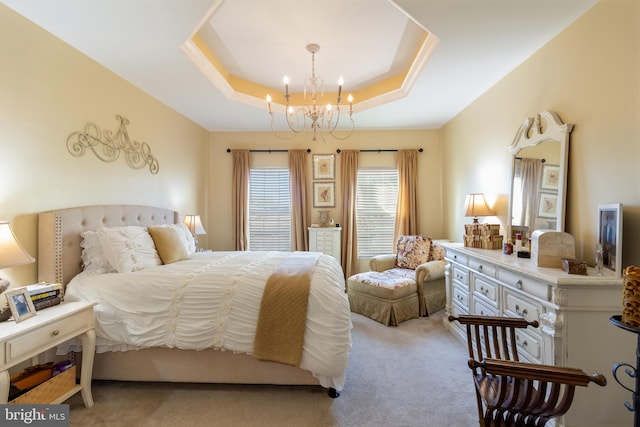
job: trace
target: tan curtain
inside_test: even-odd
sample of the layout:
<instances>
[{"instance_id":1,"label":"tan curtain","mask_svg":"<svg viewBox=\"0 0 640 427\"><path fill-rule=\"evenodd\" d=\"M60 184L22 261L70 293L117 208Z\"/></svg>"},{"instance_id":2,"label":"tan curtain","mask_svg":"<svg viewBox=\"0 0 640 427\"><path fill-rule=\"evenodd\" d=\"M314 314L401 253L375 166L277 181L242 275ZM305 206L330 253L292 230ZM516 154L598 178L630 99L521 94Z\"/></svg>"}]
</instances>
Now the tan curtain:
<instances>
[{"instance_id":1,"label":"tan curtain","mask_svg":"<svg viewBox=\"0 0 640 427\"><path fill-rule=\"evenodd\" d=\"M233 237L235 244L235 250L243 251L248 249L247 227L248 207L249 169L250 171L249 154L249 150L232 150L233 166L232 191L232 203Z\"/></svg>"},{"instance_id":2,"label":"tan curtain","mask_svg":"<svg viewBox=\"0 0 640 427\"><path fill-rule=\"evenodd\" d=\"M341 222L342 232L342 267L346 278L356 273L358 256L357 241L356 206L356 190L359 150L345 150L341 152L341 183L342 205L342 218Z\"/></svg>"},{"instance_id":3,"label":"tan curtain","mask_svg":"<svg viewBox=\"0 0 640 427\"><path fill-rule=\"evenodd\" d=\"M398 150L397 155L398 185L398 197L396 215L396 222L394 236L395 243L400 235L413 235L418 234L419 228L418 195L417 187L418 179L418 150L414 149L408 150Z\"/></svg>"},{"instance_id":4,"label":"tan curtain","mask_svg":"<svg viewBox=\"0 0 640 427\"><path fill-rule=\"evenodd\" d=\"M289 162L290 186L291 208L291 251L308 251L308 237L307 230L309 223L308 219L307 186L307 173L306 150L289 150L289 154L288 158Z\"/></svg>"},{"instance_id":5,"label":"tan curtain","mask_svg":"<svg viewBox=\"0 0 640 427\"><path fill-rule=\"evenodd\" d=\"M537 216L538 190L538 185L542 167L542 163L540 159L530 158L522 158L521 163L521 177L522 199L522 211L520 224L529 227L530 232L535 229L535 220Z\"/></svg>"}]
</instances>

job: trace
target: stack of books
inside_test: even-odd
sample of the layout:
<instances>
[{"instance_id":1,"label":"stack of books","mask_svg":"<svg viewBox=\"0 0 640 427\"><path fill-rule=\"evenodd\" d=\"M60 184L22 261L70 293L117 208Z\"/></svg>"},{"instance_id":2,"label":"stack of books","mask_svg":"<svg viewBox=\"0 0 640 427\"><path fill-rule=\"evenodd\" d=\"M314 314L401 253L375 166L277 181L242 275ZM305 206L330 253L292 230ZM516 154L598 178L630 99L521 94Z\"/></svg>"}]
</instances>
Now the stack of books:
<instances>
[{"instance_id":1,"label":"stack of books","mask_svg":"<svg viewBox=\"0 0 640 427\"><path fill-rule=\"evenodd\" d=\"M33 303L36 311L59 304L63 301L63 288L61 284L57 283L40 283L26 286Z\"/></svg>"}]
</instances>

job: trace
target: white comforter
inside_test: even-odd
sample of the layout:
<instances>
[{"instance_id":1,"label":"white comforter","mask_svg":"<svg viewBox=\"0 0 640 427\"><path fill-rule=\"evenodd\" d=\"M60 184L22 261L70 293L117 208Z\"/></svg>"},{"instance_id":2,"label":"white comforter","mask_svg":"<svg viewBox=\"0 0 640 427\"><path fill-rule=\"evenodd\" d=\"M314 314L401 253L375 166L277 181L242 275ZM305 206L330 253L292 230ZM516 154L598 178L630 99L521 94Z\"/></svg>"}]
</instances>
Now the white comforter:
<instances>
[{"instance_id":1,"label":"white comforter","mask_svg":"<svg viewBox=\"0 0 640 427\"><path fill-rule=\"evenodd\" d=\"M197 350L211 348L252 354L253 345L263 288L269 276L289 252L207 252L194 254L190 260L154 267L131 273L114 273L95 275L80 273L67 286L65 300L95 301L97 352L123 351L149 347L171 347ZM300 367L311 372L323 386L342 390L351 344L351 316L341 268L335 259L326 255L321 255L315 268L311 283L302 357ZM59 352L68 352L73 344L66 348L58 348Z\"/></svg>"}]
</instances>

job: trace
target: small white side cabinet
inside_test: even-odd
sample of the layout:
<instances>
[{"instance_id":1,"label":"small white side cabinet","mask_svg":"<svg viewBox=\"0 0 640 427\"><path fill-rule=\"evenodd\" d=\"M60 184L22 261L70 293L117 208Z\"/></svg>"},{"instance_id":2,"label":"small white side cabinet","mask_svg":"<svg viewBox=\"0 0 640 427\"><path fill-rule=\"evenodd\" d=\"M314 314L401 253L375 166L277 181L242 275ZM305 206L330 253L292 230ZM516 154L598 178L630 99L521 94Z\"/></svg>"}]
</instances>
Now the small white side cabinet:
<instances>
[{"instance_id":1,"label":"small white side cabinet","mask_svg":"<svg viewBox=\"0 0 640 427\"><path fill-rule=\"evenodd\" d=\"M333 256L340 264L341 260L341 227L309 227L309 252L319 252Z\"/></svg>"},{"instance_id":2,"label":"small white side cabinet","mask_svg":"<svg viewBox=\"0 0 640 427\"><path fill-rule=\"evenodd\" d=\"M0 323L0 404L6 404L8 400L10 381L9 369L22 362L30 360L32 364L38 364L38 355L72 338L78 337L82 343L82 363L79 384L69 390L51 402L37 402L42 404L53 403L61 403L79 391L86 407L90 407L94 404L91 392L91 384L96 338L94 327L95 322L93 308L96 303L80 302L63 302L61 304L38 311L36 316L31 317L19 323L8 321Z\"/></svg>"}]
</instances>

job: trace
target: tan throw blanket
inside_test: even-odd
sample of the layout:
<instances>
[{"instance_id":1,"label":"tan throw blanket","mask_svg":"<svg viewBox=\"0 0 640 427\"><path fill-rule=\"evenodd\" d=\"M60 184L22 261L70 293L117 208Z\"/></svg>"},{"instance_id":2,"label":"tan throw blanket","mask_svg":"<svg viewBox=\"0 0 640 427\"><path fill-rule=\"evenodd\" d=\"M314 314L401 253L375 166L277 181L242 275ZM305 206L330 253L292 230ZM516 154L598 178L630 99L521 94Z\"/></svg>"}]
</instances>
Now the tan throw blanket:
<instances>
[{"instance_id":1,"label":"tan throw blanket","mask_svg":"<svg viewBox=\"0 0 640 427\"><path fill-rule=\"evenodd\" d=\"M260 360L273 361L295 366L299 365L301 360L311 277L320 254L307 252L294 252L284 259L267 280L262 298L255 339L253 356Z\"/></svg>"}]
</instances>

